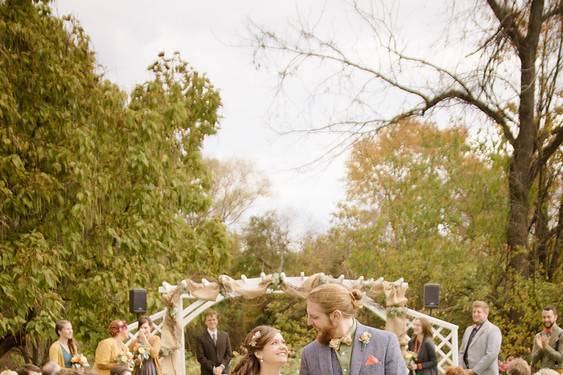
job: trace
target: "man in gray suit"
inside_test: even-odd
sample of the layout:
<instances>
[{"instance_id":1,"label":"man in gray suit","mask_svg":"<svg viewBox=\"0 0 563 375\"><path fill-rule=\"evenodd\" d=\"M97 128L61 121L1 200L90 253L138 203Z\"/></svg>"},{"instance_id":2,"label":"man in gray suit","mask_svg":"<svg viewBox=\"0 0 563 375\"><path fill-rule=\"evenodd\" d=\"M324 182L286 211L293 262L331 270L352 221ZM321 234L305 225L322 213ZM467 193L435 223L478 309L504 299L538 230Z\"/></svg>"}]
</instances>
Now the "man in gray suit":
<instances>
[{"instance_id":1,"label":"man in gray suit","mask_svg":"<svg viewBox=\"0 0 563 375\"><path fill-rule=\"evenodd\" d=\"M459 366L466 369L466 374L471 375L475 374L480 375L498 375L498 356L500 351L502 340L502 336L499 328L487 320L489 311L489 306L484 301L474 301L472 308L472 317L474 324L467 328L463 336L461 347L459 354Z\"/></svg>"},{"instance_id":2,"label":"man in gray suit","mask_svg":"<svg viewBox=\"0 0 563 375\"><path fill-rule=\"evenodd\" d=\"M324 284L312 290L307 299L307 305L308 325L312 325L317 331L317 339L304 348L301 359L300 375L405 375L407 371L400 349L397 337L392 333L362 325L354 318L357 311L361 306L361 292L354 290L350 290L339 284Z\"/></svg>"}]
</instances>

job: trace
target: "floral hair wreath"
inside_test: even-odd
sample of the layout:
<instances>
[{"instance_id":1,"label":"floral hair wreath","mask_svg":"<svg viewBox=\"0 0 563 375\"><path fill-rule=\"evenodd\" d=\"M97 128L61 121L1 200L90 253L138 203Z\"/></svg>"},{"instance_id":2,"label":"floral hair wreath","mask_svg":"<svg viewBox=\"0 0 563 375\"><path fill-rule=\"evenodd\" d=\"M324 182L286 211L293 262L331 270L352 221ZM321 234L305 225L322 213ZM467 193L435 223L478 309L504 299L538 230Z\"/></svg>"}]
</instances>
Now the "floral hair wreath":
<instances>
[{"instance_id":1,"label":"floral hair wreath","mask_svg":"<svg viewBox=\"0 0 563 375\"><path fill-rule=\"evenodd\" d=\"M260 331L258 329L253 335L249 343L249 346L254 347L256 347L257 343L257 341L262 335Z\"/></svg>"}]
</instances>

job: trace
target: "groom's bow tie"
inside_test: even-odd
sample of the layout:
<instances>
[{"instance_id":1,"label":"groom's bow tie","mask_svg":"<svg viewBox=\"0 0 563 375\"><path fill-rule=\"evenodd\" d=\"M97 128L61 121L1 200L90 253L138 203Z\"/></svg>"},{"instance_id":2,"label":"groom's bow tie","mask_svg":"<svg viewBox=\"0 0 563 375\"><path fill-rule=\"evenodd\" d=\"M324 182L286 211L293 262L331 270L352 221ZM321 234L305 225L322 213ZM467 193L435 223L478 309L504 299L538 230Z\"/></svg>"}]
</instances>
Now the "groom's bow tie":
<instances>
[{"instance_id":1,"label":"groom's bow tie","mask_svg":"<svg viewBox=\"0 0 563 375\"><path fill-rule=\"evenodd\" d=\"M348 335L339 338L335 338L331 339L328 346L336 351L340 350L339 349L341 344L349 346L351 346L352 342L352 338Z\"/></svg>"}]
</instances>

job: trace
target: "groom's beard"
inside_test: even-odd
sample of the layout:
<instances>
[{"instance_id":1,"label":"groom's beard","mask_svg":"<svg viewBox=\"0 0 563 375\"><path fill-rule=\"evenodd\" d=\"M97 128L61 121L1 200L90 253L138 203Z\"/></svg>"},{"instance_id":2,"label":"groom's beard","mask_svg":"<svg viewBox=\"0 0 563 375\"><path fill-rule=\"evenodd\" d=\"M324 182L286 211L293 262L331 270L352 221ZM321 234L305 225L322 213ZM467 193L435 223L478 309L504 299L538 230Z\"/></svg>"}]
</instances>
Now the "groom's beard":
<instances>
[{"instance_id":1,"label":"groom's beard","mask_svg":"<svg viewBox=\"0 0 563 375\"><path fill-rule=\"evenodd\" d=\"M322 329L319 329L317 335L316 340L323 345L329 346L330 340L334 338L334 332L336 331L337 325L330 321L330 326Z\"/></svg>"}]
</instances>

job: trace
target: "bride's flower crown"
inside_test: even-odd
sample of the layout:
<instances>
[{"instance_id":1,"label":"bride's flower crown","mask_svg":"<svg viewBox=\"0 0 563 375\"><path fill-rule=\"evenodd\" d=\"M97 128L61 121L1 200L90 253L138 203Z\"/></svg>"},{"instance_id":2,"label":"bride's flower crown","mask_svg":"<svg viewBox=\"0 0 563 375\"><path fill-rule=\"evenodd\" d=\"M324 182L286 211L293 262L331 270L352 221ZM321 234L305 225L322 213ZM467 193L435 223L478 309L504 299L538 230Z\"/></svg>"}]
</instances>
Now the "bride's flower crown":
<instances>
[{"instance_id":1,"label":"bride's flower crown","mask_svg":"<svg viewBox=\"0 0 563 375\"><path fill-rule=\"evenodd\" d=\"M262 336L260 331L256 331L253 335L249 343L249 346L254 347L256 347L257 343L257 340Z\"/></svg>"}]
</instances>

